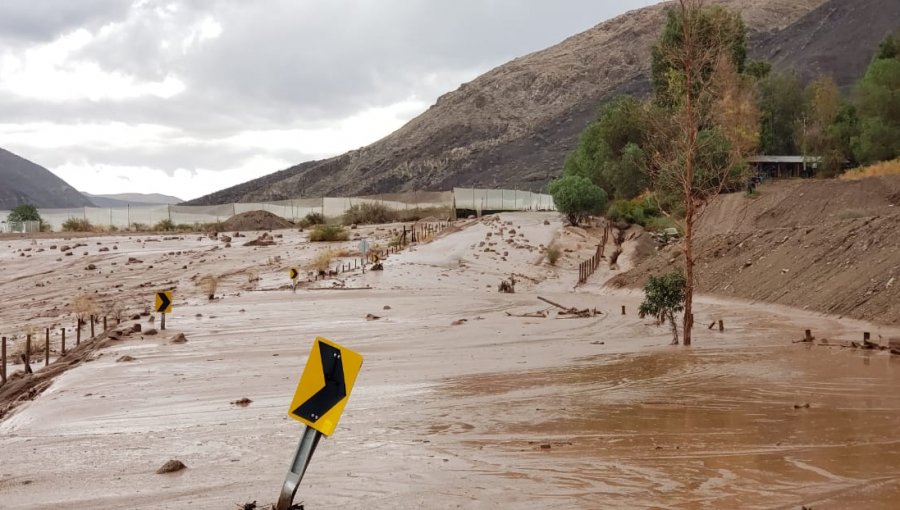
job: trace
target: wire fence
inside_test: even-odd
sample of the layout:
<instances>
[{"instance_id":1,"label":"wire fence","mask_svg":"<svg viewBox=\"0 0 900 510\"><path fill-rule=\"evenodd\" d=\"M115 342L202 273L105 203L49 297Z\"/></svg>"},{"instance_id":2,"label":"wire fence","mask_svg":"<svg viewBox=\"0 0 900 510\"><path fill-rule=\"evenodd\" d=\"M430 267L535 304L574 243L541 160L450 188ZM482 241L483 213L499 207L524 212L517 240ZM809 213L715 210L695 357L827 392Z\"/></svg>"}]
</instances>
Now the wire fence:
<instances>
[{"instance_id":1,"label":"wire fence","mask_svg":"<svg viewBox=\"0 0 900 510\"><path fill-rule=\"evenodd\" d=\"M297 221L312 213L318 213L329 219L341 218L352 206L370 203L379 204L392 211L417 211L455 216L462 213L479 215L485 212L516 211L549 211L556 210L551 196L527 191L465 188L455 188L447 192L408 192L349 197L300 198L287 200L253 203L235 203L209 206L159 205L115 207L87 207L63 209L38 209L43 223L56 232L61 230L63 223L71 219L84 220L97 227L134 228L149 228L163 221L170 221L176 225L198 225L225 221L232 216L246 212L263 210L290 221ZM39 230L40 224L24 226L20 223L7 222L8 211L0 211L0 232L30 232Z\"/></svg>"}]
</instances>

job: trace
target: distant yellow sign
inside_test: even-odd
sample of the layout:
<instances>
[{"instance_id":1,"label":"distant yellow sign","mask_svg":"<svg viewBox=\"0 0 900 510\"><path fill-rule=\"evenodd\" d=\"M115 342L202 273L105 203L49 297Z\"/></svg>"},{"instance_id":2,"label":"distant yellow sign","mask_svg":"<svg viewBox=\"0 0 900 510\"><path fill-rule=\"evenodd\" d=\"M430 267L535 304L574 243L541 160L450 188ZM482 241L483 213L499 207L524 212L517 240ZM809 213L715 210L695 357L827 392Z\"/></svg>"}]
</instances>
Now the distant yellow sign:
<instances>
[{"instance_id":1,"label":"distant yellow sign","mask_svg":"<svg viewBox=\"0 0 900 510\"><path fill-rule=\"evenodd\" d=\"M316 337L308 361L300 379L289 409L289 416L328 436L333 434L350 394L363 362L362 355L322 337Z\"/></svg>"},{"instance_id":2,"label":"distant yellow sign","mask_svg":"<svg viewBox=\"0 0 900 510\"><path fill-rule=\"evenodd\" d=\"M298 278L299 274L298 270L295 268L290 268L289 272L289 276L291 280L294 280Z\"/></svg>"},{"instance_id":3,"label":"distant yellow sign","mask_svg":"<svg viewBox=\"0 0 900 510\"><path fill-rule=\"evenodd\" d=\"M155 299L154 310L159 313L164 313L166 314L171 313L172 309L173 296L171 291L164 291L162 292L156 292Z\"/></svg>"}]
</instances>

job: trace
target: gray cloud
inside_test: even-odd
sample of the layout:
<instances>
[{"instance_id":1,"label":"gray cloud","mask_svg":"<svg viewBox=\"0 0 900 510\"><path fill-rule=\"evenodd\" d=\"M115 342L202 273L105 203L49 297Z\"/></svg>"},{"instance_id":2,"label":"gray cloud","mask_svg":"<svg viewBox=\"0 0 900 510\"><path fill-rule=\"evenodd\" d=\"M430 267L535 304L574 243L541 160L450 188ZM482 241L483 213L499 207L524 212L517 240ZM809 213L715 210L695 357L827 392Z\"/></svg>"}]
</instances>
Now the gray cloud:
<instances>
[{"instance_id":1,"label":"gray cloud","mask_svg":"<svg viewBox=\"0 0 900 510\"><path fill-rule=\"evenodd\" d=\"M50 40L62 33L79 28L93 29L125 15L130 7L128 2L120 0L3 0L0 4L0 40L32 42L41 42Z\"/></svg>"},{"instance_id":2,"label":"gray cloud","mask_svg":"<svg viewBox=\"0 0 900 510\"><path fill-rule=\"evenodd\" d=\"M458 0L453 2L392 0L265 0L137 0L130 4L120 0L3 0L0 7L0 40L10 41L0 51L20 55L29 48L81 27L90 31L96 38L72 55L73 60L96 65L105 72L130 76L139 81L158 82L174 76L186 85L184 92L167 99L146 95L131 99L76 100L53 102L4 94L0 83L0 107L4 123L97 123L156 124L173 127L192 138L213 141L247 130L284 129L314 126L324 127L366 109L414 99L426 106L477 74L509 60L556 43L624 11L657 2L653 0L629 0L620 2L535 0ZM227 168L230 161L253 155L247 147L194 147L176 144L172 147L119 150L88 148L58 150L37 148L30 152L50 167L76 159L105 164L147 166L167 170L178 168ZM218 37L198 41L198 28L213 21L222 27ZM283 159L306 157L283 149L260 150L255 153Z\"/></svg>"}]
</instances>

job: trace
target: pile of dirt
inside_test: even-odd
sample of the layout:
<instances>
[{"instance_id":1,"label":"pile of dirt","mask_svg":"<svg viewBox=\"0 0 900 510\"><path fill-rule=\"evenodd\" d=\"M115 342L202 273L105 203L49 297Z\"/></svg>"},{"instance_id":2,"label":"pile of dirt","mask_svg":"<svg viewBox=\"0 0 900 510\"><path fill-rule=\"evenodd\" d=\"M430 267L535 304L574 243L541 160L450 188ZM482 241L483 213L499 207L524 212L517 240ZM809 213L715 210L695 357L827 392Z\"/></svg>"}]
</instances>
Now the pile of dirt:
<instances>
[{"instance_id":1,"label":"pile of dirt","mask_svg":"<svg viewBox=\"0 0 900 510\"><path fill-rule=\"evenodd\" d=\"M876 177L854 181L795 181L777 182L760 187L760 196L753 198L738 193L722 196L711 204L697 225L695 250L699 257L697 265L697 283L699 292L765 301L887 324L900 324L900 233L900 177ZM683 263L680 246L674 245L663 249L640 263L630 271L610 281L613 286L642 286L650 275L664 273Z\"/></svg>"},{"instance_id":2,"label":"pile of dirt","mask_svg":"<svg viewBox=\"0 0 900 510\"><path fill-rule=\"evenodd\" d=\"M224 223L225 230L243 231L250 230L267 230L293 228L294 224L270 212L261 210L256 210L238 214L231 217Z\"/></svg>"}]
</instances>

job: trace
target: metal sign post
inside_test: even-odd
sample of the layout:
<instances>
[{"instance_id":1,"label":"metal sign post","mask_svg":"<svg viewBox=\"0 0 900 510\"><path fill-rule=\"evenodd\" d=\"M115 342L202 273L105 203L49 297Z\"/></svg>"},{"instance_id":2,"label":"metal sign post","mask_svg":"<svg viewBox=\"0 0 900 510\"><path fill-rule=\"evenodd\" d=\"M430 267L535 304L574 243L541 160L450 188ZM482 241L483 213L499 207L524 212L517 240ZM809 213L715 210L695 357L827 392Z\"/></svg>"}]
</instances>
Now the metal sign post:
<instances>
[{"instance_id":1,"label":"metal sign post","mask_svg":"<svg viewBox=\"0 0 900 510\"><path fill-rule=\"evenodd\" d=\"M307 426L299 442L295 451L291 466L286 476L275 510L289 510L292 505L293 500L313 454L323 434L311 427Z\"/></svg>"},{"instance_id":2,"label":"metal sign post","mask_svg":"<svg viewBox=\"0 0 900 510\"><path fill-rule=\"evenodd\" d=\"M361 355L322 337L317 337L291 403L288 414L292 418L307 425L297 446L290 467L283 484L275 510L289 510L313 454L322 436L333 434L364 360Z\"/></svg>"},{"instance_id":3,"label":"metal sign post","mask_svg":"<svg viewBox=\"0 0 900 510\"><path fill-rule=\"evenodd\" d=\"M364 275L365 271L366 263L367 260L368 242L364 239L360 241L360 242L358 247L363 259L362 264L362 272Z\"/></svg>"},{"instance_id":4,"label":"metal sign post","mask_svg":"<svg viewBox=\"0 0 900 510\"><path fill-rule=\"evenodd\" d=\"M160 331L165 330L165 317L167 313L171 313L173 297L172 292L168 291L163 291L161 292L157 292L155 296L154 310L161 314Z\"/></svg>"}]
</instances>

